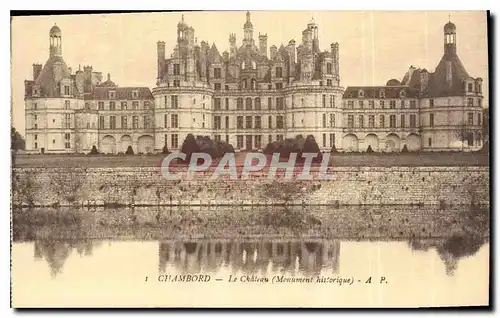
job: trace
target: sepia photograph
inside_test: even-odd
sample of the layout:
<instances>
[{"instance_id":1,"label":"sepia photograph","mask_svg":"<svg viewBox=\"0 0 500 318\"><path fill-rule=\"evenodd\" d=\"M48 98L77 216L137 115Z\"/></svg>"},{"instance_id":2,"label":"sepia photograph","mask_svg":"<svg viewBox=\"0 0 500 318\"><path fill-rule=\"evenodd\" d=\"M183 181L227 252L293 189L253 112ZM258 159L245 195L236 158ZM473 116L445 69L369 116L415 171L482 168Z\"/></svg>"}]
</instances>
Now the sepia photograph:
<instances>
[{"instance_id":1,"label":"sepia photograph","mask_svg":"<svg viewBox=\"0 0 500 318\"><path fill-rule=\"evenodd\" d=\"M11 308L423 308L490 307L490 83L488 59L489 11L271 11L200 11L10 15L11 44Z\"/></svg>"}]
</instances>

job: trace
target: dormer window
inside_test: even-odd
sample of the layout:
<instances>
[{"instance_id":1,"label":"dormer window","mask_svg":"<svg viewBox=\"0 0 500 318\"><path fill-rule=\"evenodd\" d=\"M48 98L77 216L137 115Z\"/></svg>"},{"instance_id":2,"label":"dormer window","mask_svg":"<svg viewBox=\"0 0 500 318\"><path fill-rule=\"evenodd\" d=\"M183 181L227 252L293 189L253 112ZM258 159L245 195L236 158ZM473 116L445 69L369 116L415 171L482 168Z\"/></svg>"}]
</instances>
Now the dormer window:
<instances>
[{"instance_id":1,"label":"dormer window","mask_svg":"<svg viewBox=\"0 0 500 318\"><path fill-rule=\"evenodd\" d=\"M214 68L214 78L216 79L220 79L221 77L221 68Z\"/></svg>"},{"instance_id":2,"label":"dormer window","mask_svg":"<svg viewBox=\"0 0 500 318\"><path fill-rule=\"evenodd\" d=\"M245 62L243 61L241 65L241 69L244 70L245 68Z\"/></svg>"},{"instance_id":3,"label":"dormer window","mask_svg":"<svg viewBox=\"0 0 500 318\"><path fill-rule=\"evenodd\" d=\"M138 92L136 91L132 91L132 97L133 99L137 99L138 97Z\"/></svg>"},{"instance_id":4,"label":"dormer window","mask_svg":"<svg viewBox=\"0 0 500 318\"><path fill-rule=\"evenodd\" d=\"M108 94L108 98L111 99L115 99L116 97L116 92L114 91L109 91Z\"/></svg>"},{"instance_id":5,"label":"dormer window","mask_svg":"<svg viewBox=\"0 0 500 318\"><path fill-rule=\"evenodd\" d=\"M406 97L406 93L403 89L401 92L400 90L400 97Z\"/></svg>"},{"instance_id":6,"label":"dormer window","mask_svg":"<svg viewBox=\"0 0 500 318\"><path fill-rule=\"evenodd\" d=\"M472 83L468 83L467 87L468 87L467 91L470 92L474 91L473 90L473 86Z\"/></svg>"},{"instance_id":7,"label":"dormer window","mask_svg":"<svg viewBox=\"0 0 500 318\"><path fill-rule=\"evenodd\" d=\"M255 71L256 67L256 62L254 61L252 61L252 69L254 69Z\"/></svg>"},{"instance_id":8,"label":"dormer window","mask_svg":"<svg viewBox=\"0 0 500 318\"><path fill-rule=\"evenodd\" d=\"M280 67L276 67L276 78L280 78L284 77L282 75L282 68Z\"/></svg>"},{"instance_id":9,"label":"dormer window","mask_svg":"<svg viewBox=\"0 0 500 318\"><path fill-rule=\"evenodd\" d=\"M173 67L173 72L174 74L172 75L180 75L180 64L174 64Z\"/></svg>"},{"instance_id":10,"label":"dormer window","mask_svg":"<svg viewBox=\"0 0 500 318\"><path fill-rule=\"evenodd\" d=\"M385 97L385 91L383 90L382 89L379 93L379 97L380 99L384 99Z\"/></svg>"},{"instance_id":11,"label":"dormer window","mask_svg":"<svg viewBox=\"0 0 500 318\"><path fill-rule=\"evenodd\" d=\"M64 94L66 95L70 95L70 87L68 86L64 86Z\"/></svg>"},{"instance_id":12,"label":"dormer window","mask_svg":"<svg viewBox=\"0 0 500 318\"><path fill-rule=\"evenodd\" d=\"M364 91L363 90L359 90L358 93L358 97L360 98L364 98Z\"/></svg>"}]
</instances>

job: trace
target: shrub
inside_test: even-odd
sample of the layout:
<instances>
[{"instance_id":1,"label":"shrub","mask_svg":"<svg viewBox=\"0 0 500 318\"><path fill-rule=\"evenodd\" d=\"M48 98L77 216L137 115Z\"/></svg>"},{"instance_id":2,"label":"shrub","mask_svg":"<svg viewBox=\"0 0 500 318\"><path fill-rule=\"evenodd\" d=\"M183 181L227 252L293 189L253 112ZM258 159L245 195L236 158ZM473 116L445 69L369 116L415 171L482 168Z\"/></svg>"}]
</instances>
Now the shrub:
<instances>
[{"instance_id":1,"label":"shrub","mask_svg":"<svg viewBox=\"0 0 500 318\"><path fill-rule=\"evenodd\" d=\"M186 159L184 161L185 163L189 163L191 159L192 154L198 152L200 152L200 148L193 134L188 134L183 142L181 149L181 152L185 154L186 155Z\"/></svg>"},{"instance_id":2,"label":"shrub","mask_svg":"<svg viewBox=\"0 0 500 318\"><path fill-rule=\"evenodd\" d=\"M127 148L126 152L124 153L128 155L133 155L134 153L134 152L131 146L129 145Z\"/></svg>"},{"instance_id":3,"label":"shrub","mask_svg":"<svg viewBox=\"0 0 500 318\"><path fill-rule=\"evenodd\" d=\"M369 145L366 151L366 153L373 153L373 151L371 145Z\"/></svg>"},{"instance_id":4,"label":"shrub","mask_svg":"<svg viewBox=\"0 0 500 318\"><path fill-rule=\"evenodd\" d=\"M91 148L90 154L98 154L99 153L95 145L93 145L92 150Z\"/></svg>"},{"instance_id":5,"label":"shrub","mask_svg":"<svg viewBox=\"0 0 500 318\"><path fill-rule=\"evenodd\" d=\"M315 153L319 154L313 159L313 162L320 162L322 159L322 153L321 153L318 145L313 135L308 135L304 143L303 150L302 148L302 153Z\"/></svg>"},{"instance_id":6,"label":"shrub","mask_svg":"<svg viewBox=\"0 0 500 318\"><path fill-rule=\"evenodd\" d=\"M170 152L166 143L165 144L162 149L162 154L169 154Z\"/></svg>"},{"instance_id":7,"label":"shrub","mask_svg":"<svg viewBox=\"0 0 500 318\"><path fill-rule=\"evenodd\" d=\"M333 153L337 153L338 151L336 148L335 144L334 144L331 149L330 152Z\"/></svg>"},{"instance_id":8,"label":"shrub","mask_svg":"<svg viewBox=\"0 0 500 318\"><path fill-rule=\"evenodd\" d=\"M403 153L408 153L408 149L406 144L405 144L401 151Z\"/></svg>"}]
</instances>

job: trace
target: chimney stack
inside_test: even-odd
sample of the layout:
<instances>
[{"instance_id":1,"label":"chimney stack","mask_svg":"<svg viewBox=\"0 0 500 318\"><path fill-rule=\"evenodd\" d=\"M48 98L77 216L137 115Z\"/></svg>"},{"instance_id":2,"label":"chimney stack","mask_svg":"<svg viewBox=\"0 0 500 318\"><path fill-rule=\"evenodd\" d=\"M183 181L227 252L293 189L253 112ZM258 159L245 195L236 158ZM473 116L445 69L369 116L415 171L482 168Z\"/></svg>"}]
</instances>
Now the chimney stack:
<instances>
[{"instance_id":1,"label":"chimney stack","mask_svg":"<svg viewBox=\"0 0 500 318\"><path fill-rule=\"evenodd\" d=\"M33 79L35 82L42 70L42 65L40 64L33 64Z\"/></svg>"}]
</instances>

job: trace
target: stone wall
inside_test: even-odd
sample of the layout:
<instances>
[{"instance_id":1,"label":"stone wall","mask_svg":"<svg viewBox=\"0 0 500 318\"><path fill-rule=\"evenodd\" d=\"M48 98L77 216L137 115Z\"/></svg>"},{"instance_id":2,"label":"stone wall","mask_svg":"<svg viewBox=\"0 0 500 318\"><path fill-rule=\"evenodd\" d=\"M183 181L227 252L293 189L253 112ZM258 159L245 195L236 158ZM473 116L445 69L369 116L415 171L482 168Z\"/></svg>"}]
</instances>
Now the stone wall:
<instances>
[{"instance_id":1,"label":"stone wall","mask_svg":"<svg viewBox=\"0 0 500 318\"><path fill-rule=\"evenodd\" d=\"M133 168L13 168L13 205L27 205L44 206L59 205L63 206L74 205L98 206L143 205L269 205L278 204L301 205L389 205L393 204L416 205L438 204L443 205L480 204L485 205L489 204L489 167L330 167L328 173L334 175L334 180L288 181L280 180L268 180L266 172L253 172L247 180L231 180L227 177L211 180L211 173L198 173L190 180L183 179L178 181L165 180L157 167L135 167ZM318 171L312 168L311 174L317 177Z\"/></svg>"}]
</instances>

